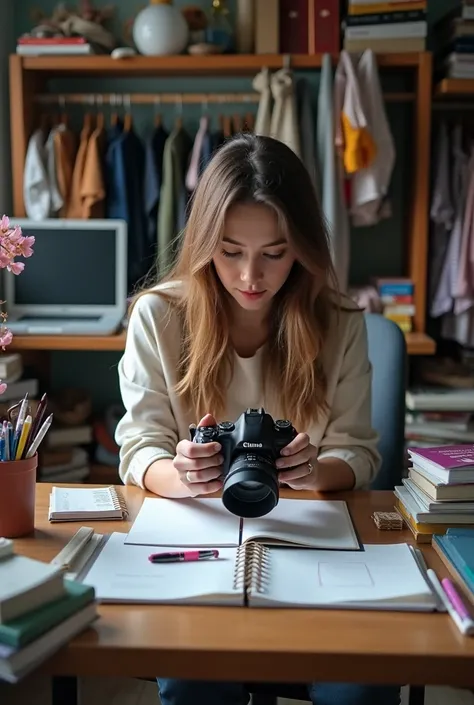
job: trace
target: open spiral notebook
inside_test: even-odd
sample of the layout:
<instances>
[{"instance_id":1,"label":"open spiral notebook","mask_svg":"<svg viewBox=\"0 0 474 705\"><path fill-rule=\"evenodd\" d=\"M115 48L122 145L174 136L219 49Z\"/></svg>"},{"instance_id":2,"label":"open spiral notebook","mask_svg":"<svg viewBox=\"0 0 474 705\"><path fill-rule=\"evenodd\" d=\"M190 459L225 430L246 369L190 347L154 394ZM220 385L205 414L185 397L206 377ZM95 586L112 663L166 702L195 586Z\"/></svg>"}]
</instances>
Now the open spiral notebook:
<instances>
[{"instance_id":1,"label":"open spiral notebook","mask_svg":"<svg viewBox=\"0 0 474 705\"><path fill-rule=\"evenodd\" d=\"M431 611L437 608L437 601L407 544L365 545L362 551L340 551L270 546L250 541L237 547L219 548L219 558L205 561L153 564L148 560L149 546L125 544L126 534L116 532L105 538L100 548L85 567L79 578L86 584L94 586L97 599L103 602L130 603L225 605L252 607L336 608Z\"/></svg>"}]
</instances>

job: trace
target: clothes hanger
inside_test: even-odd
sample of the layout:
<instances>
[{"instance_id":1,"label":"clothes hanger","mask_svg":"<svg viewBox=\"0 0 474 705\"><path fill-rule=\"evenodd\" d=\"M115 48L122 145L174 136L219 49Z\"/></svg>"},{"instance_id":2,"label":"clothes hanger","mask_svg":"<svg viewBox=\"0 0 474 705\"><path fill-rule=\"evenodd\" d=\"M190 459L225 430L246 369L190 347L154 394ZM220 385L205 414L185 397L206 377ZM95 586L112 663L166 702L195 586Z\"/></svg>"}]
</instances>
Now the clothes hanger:
<instances>
[{"instance_id":1,"label":"clothes hanger","mask_svg":"<svg viewBox=\"0 0 474 705\"><path fill-rule=\"evenodd\" d=\"M101 109L97 111L96 116L96 129L101 130L105 129L105 117L104 112L102 108L103 100L103 96L97 96L96 100L96 104L101 106Z\"/></svg>"},{"instance_id":2,"label":"clothes hanger","mask_svg":"<svg viewBox=\"0 0 474 705\"><path fill-rule=\"evenodd\" d=\"M161 103L160 98L159 96L155 96L154 107L154 124L155 128L160 128L162 125L162 117L161 113L159 109Z\"/></svg>"},{"instance_id":3,"label":"clothes hanger","mask_svg":"<svg viewBox=\"0 0 474 705\"><path fill-rule=\"evenodd\" d=\"M59 103L61 112L60 112L58 124L61 124L67 127L68 125L69 119L66 110L66 100L64 96L59 96Z\"/></svg>"},{"instance_id":4,"label":"clothes hanger","mask_svg":"<svg viewBox=\"0 0 474 705\"><path fill-rule=\"evenodd\" d=\"M177 106L178 114L175 121L175 130L179 130L183 128L183 107L182 96L180 96L176 104Z\"/></svg>"},{"instance_id":5,"label":"clothes hanger","mask_svg":"<svg viewBox=\"0 0 474 705\"><path fill-rule=\"evenodd\" d=\"M254 131L255 122L255 118L253 114L251 112L247 112L249 113L246 113L244 118L245 128L247 131L252 132Z\"/></svg>"},{"instance_id":6,"label":"clothes hanger","mask_svg":"<svg viewBox=\"0 0 474 705\"><path fill-rule=\"evenodd\" d=\"M110 123L112 127L117 127L119 122L119 117L118 112L119 111L115 110L111 113ZM119 103L119 96L117 95L114 95L110 96L110 101L111 105L117 106Z\"/></svg>"},{"instance_id":7,"label":"clothes hanger","mask_svg":"<svg viewBox=\"0 0 474 705\"><path fill-rule=\"evenodd\" d=\"M131 100L129 94L126 99L127 108L126 112L124 116L123 131L126 132L130 132L133 127L133 122L131 108Z\"/></svg>"}]
</instances>

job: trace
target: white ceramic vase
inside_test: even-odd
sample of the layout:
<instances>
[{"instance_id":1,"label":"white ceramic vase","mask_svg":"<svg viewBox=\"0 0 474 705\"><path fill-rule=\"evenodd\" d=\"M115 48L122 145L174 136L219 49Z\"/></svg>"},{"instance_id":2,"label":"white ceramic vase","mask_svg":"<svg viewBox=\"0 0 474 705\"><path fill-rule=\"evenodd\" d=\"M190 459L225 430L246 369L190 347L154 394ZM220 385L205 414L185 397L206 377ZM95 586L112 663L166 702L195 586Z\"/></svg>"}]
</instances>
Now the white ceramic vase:
<instances>
[{"instance_id":1,"label":"white ceramic vase","mask_svg":"<svg viewBox=\"0 0 474 705\"><path fill-rule=\"evenodd\" d=\"M189 31L187 23L180 10L173 6L172 0L150 0L150 5L138 13L133 24L133 39L138 51L142 54L151 56L180 54L187 47Z\"/></svg>"}]
</instances>

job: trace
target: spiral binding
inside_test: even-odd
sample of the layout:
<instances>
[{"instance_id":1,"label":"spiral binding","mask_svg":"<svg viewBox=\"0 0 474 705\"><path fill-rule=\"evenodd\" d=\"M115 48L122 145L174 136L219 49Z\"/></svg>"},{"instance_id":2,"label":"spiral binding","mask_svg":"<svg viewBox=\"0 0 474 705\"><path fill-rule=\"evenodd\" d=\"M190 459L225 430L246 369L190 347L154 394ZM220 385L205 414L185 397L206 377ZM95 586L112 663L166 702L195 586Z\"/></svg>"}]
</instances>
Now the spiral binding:
<instances>
[{"instance_id":1,"label":"spiral binding","mask_svg":"<svg viewBox=\"0 0 474 705\"><path fill-rule=\"evenodd\" d=\"M265 592L270 570L270 553L266 546L253 542L248 542L238 547L236 561L234 571L234 577L233 588L240 591L245 590L248 594Z\"/></svg>"},{"instance_id":2,"label":"spiral binding","mask_svg":"<svg viewBox=\"0 0 474 705\"><path fill-rule=\"evenodd\" d=\"M113 486L109 486L108 490L109 490L112 500L114 504L114 509L119 510L122 512L123 519L127 519L129 514L127 506L124 498L120 490Z\"/></svg>"}]
</instances>

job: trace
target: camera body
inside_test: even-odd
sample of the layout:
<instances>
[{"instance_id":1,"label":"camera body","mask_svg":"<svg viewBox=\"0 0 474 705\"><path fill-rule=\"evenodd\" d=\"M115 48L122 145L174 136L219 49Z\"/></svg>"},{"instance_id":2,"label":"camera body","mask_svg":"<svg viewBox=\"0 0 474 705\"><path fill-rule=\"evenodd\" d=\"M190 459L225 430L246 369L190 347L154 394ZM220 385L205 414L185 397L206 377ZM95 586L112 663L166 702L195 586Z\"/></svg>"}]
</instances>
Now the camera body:
<instances>
[{"instance_id":1,"label":"camera body","mask_svg":"<svg viewBox=\"0 0 474 705\"><path fill-rule=\"evenodd\" d=\"M198 427L191 431L191 440L196 443L218 442L222 445L224 482L222 500L228 510L241 517L256 517L266 515L277 505L279 498L278 472L275 463L283 448L291 442L296 435L296 431L289 420L275 419L263 409L248 408L235 422L225 421L214 426Z\"/></svg>"}]
</instances>

